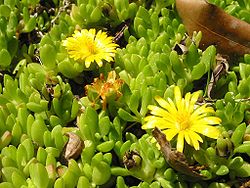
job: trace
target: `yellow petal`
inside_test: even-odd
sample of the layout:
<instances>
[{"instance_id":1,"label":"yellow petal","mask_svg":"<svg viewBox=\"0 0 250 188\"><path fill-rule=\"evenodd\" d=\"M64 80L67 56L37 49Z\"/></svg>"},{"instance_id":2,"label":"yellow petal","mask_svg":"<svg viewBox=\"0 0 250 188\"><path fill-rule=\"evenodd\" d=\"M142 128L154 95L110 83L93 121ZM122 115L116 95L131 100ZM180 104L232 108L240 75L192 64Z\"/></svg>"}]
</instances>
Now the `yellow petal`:
<instances>
[{"instance_id":1,"label":"yellow petal","mask_svg":"<svg viewBox=\"0 0 250 188\"><path fill-rule=\"evenodd\" d=\"M181 92L179 86L175 86L174 89L174 96L176 100L181 100L182 97Z\"/></svg>"},{"instance_id":2,"label":"yellow petal","mask_svg":"<svg viewBox=\"0 0 250 188\"><path fill-rule=\"evenodd\" d=\"M193 111L191 116L193 117L194 116L198 116L202 114L213 113L214 113L214 112L213 108L209 107L206 107L206 105L203 105L197 108Z\"/></svg>"},{"instance_id":3,"label":"yellow petal","mask_svg":"<svg viewBox=\"0 0 250 188\"><path fill-rule=\"evenodd\" d=\"M199 142L197 141L203 142L202 138L196 133L192 131L188 131L188 133L191 139L192 145L195 149L195 150L199 150Z\"/></svg>"},{"instance_id":4,"label":"yellow petal","mask_svg":"<svg viewBox=\"0 0 250 188\"><path fill-rule=\"evenodd\" d=\"M103 62L101 60L100 61L96 61L96 62L100 68L101 66L102 68Z\"/></svg>"},{"instance_id":5,"label":"yellow petal","mask_svg":"<svg viewBox=\"0 0 250 188\"><path fill-rule=\"evenodd\" d=\"M171 100L173 99L167 98L168 102L172 109L174 111L172 112L176 112L172 114L175 114L177 113L177 111L176 107L173 101Z\"/></svg>"},{"instance_id":6,"label":"yellow petal","mask_svg":"<svg viewBox=\"0 0 250 188\"><path fill-rule=\"evenodd\" d=\"M180 107L180 106L182 98L181 92L179 87L177 86L175 86L174 89L174 96L176 105L179 111Z\"/></svg>"},{"instance_id":7,"label":"yellow petal","mask_svg":"<svg viewBox=\"0 0 250 188\"><path fill-rule=\"evenodd\" d=\"M194 111L194 105L198 99L199 95L199 94L198 90L197 92L194 92L191 97L189 105L189 111L190 113Z\"/></svg>"},{"instance_id":8,"label":"yellow petal","mask_svg":"<svg viewBox=\"0 0 250 188\"><path fill-rule=\"evenodd\" d=\"M169 112L159 107L151 105L149 105L148 108L149 109L152 111L150 113L154 115L164 117L165 119L169 119L170 121L172 120L173 122L173 118Z\"/></svg>"},{"instance_id":9,"label":"yellow petal","mask_svg":"<svg viewBox=\"0 0 250 188\"><path fill-rule=\"evenodd\" d=\"M177 107L179 113L182 113L186 111L185 108L185 99L182 98L181 100L176 103Z\"/></svg>"},{"instance_id":10,"label":"yellow petal","mask_svg":"<svg viewBox=\"0 0 250 188\"><path fill-rule=\"evenodd\" d=\"M220 132L218 128L213 126L206 125L196 124L197 125L193 126L190 128L191 130L206 136L212 138L217 139L221 133Z\"/></svg>"},{"instance_id":11,"label":"yellow petal","mask_svg":"<svg viewBox=\"0 0 250 188\"><path fill-rule=\"evenodd\" d=\"M68 40L63 40L62 43L63 46L67 46L68 44Z\"/></svg>"},{"instance_id":12,"label":"yellow petal","mask_svg":"<svg viewBox=\"0 0 250 188\"><path fill-rule=\"evenodd\" d=\"M200 119L199 122L199 123L212 125L219 124L221 123L221 119L217 117L213 116L209 116L211 117L205 117Z\"/></svg>"},{"instance_id":13,"label":"yellow petal","mask_svg":"<svg viewBox=\"0 0 250 188\"><path fill-rule=\"evenodd\" d=\"M173 128L165 130L162 132L166 135L166 139L169 141L173 139L172 138L178 134L178 130Z\"/></svg>"},{"instance_id":14,"label":"yellow petal","mask_svg":"<svg viewBox=\"0 0 250 188\"><path fill-rule=\"evenodd\" d=\"M182 152L183 152L184 146L184 136L183 131L180 131L177 138L177 151Z\"/></svg>"},{"instance_id":15,"label":"yellow petal","mask_svg":"<svg viewBox=\"0 0 250 188\"><path fill-rule=\"evenodd\" d=\"M107 60L105 61L109 62L113 61L113 58L111 56L114 56L112 55L110 56L106 56L106 57L102 59Z\"/></svg>"},{"instance_id":16,"label":"yellow petal","mask_svg":"<svg viewBox=\"0 0 250 188\"><path fill-rule=\"evenodd\" d=\"M142 129L151 129L157 126L159 129L174 128L174 124L173 124L162 118L153 116L148 116L143 119L147 122L142 126Z\"/></svg>"},{"instance_id":17,"label":"yellow petal","mask_svg":"<svg viewBox=\"0 0 250 188\"><path fill-rule=\"evenodd\" d=\"M193 138L194 139L191 139L192 144L191 144L194 148L195 150L199 150L199 144L198 140L197 140Z\"/></svg>"},{"instance_id":18,"label":"yellow petal","mask_svg":"<svg viewBox=\"0 0 250 188\"><path fill-rule=\"evenodd\" d=\"M75 30L73 35L72 36L74 37L80 35L81 37L81 35L80 31L76 30Z\"/></svg>"},{"instance_id":19,"label":"yellow petal","mask_svg":"<svg viewBox=\"0 0 250 188\"><path fill-rule=\"evenodd\" d=\"M187 94L186 92L185 99L185 110L188 111L190 103L191 95L191 94L189 91Z\"/></svg>"},{"instance_id":20,"label":"yellow petal","mask_svg":"<svg viewBox=\"0 0 250 188\"><path fill-rule=\"evenodd\" d=\"M184 136L184 137L186 141L189 145L192 145L190 137L187 131L185 131Z\"/></svg>"},{"instance_id":21,"label":"yellow petal","mask_svg":"<svg viewBox=\"0 0 250 188\"><path fill-rule=\"evenodd\" d=\"M190 116L190 120L193 122L196 122L207 116L207 115L208 114L204 113L199 115L195 115L191 114Z\"/></svg>"},{"instance_id":22,"label":"yellow petal","mask_svg":"<svg viewBox=\"0 0 250 188\"><path fill-rule=\"evenodd\" d=\"M199 141L202 142L203 142L203 139L201 138L199 134L198 135L195 131L189 130L188 129L188 133L192 141L194 139Z\"/></svg>"},{"instance_id":23,"label":"yellow petal","mask_svg":"<svg viewBox=\"0 0 250 188\"><path fill-rule=\"evenodd\" d=\"M86 68L89 68L91 64L91 61L85 61L85 64Z\"/></svg>"},{"instance_id":24,"label":"yellow petal","mask_svg":"<svg viewBox=\"0 0 250 188\"><path fill-rule=\"evenodd\" d=\"M96 30L94 29L90 29L88 33L90 35L88 36L94 37L96 32Z\"/></svg>"},{"instance_id":25,"label":"yellow petal","mask_svg":"<svg viewBox=\"0 0 250 188\"><path fill-rule=\"evenodd\" d=\"M101 39L99 38L105 39L106 38L105 33L104 33L100 30L99 30L96 35L96 38Z\"/></svg>"},{"instance_id":26,"label":"yellow petal","mask_svg":"<svg viewBox=\"0 0 250 188\"><path fill-rule=\"evenodd\" d=\"M159 96L156 96L155 99L160 106L168 111L169 113L174 114L178 111L176 109L175 106L171 106L170 103L169 103L165 100Z\"/></svg>"}]
</instances>

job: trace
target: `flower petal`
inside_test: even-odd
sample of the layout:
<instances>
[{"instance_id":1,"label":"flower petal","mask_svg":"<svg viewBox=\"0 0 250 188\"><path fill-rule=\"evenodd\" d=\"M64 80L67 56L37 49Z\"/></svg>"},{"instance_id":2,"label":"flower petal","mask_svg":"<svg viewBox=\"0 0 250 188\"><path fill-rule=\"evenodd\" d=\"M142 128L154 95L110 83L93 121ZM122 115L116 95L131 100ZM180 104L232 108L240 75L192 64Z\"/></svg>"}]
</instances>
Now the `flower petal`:
<instances>
[{"instance_id":1,"label":"flower petal","mask_svg":"<svg viewBox=\"0 0 250 188\"><path fill-rule=\"evenodd\" d=\"M186 92L185 99L185 110L188 111L190 103L191 95L191 94L189 91L187 94Z\"/></svg>"},{"instance_id":2,"label":"flower petal","mask_svg":"<svg viewBox=\"0 0 250 188\"><path fill-rule=\"evenodd\" d=\"M173 99L167 98L168 102L171 107L174 112L175 110L175 114L177 114L177 111L178 113L175 103L171 100Z\"/></svg>"},{"instance_id":3,"label":"flower petal","mask_svg":"<svg viewBox=\"0 0 250 188\"><path fill-rule=\"evenodd\" d=\"M216 127L207 125L202 125L202 126L199 124L195 124L197 125L193 126L190 128L191 130L206 136L214 139L217 139L221 133L220 134L220 130Z\"/></svg>"},{"instance_id":4,"label":"flower petal","mask_svg":"<svg viewBox=\"0 0 250 188\"><path fill-rule=\"evenodd\" d=\"M189 111L188 109L189 113L192 113L194 110L194 105L197 101L200 93L197 91L193 93L190 100L189 107Z\"/></svg>"},{"instance_id":5,"label":"flower petal","mask_svg":"<svg viewBox=\"0 0 250 188\"><path fill-rule=\"evenodd\" d=\"M169 120L170 121L174 121L176 120L172 118L174 117L167 111L159 107L151 105L150 106L149 104L148 109L152 111L149 112L153 115L159 116Z\"/></svg>"},{"instance_id":6,"label":"flower petal","mask_svg":"<svg viewBox=\"0 0 250 188\"><path fill-rule=\"evenodd\" d=\"M85 61L85 64L86 68L89 68L91 64L91 61Z\"/></svg>"},{"instance_id":7,"label":"flower petal","mask_svg":"<svg viewBox=\"0 0 250 188\"><path fill-rule=\"evenodd\" d=\"M178 110L180 110L182 98L182 95L179 87L177 86L175 86L174 89L174 96L176 105Z\"/></svg>"},{"instance_id":8,"label":"flower petal","mask_svg":"<svg viewBox=\"0 0 250 188\"><path fill-rule=\"evenodd\" d=\"M215 113L213 108L209 107L205 106L207 105L203 105L198 107L192 112L192 113L191 117L202 115L202 114Z\"/></svg>"},{"instance_id":9,"label":"flower petal","mask_svg":"<svg viewBox=\"0 0 250 188\"><path fill-rule=\"evenodd\" d=\"M177 110L176 109L174 105L174 107L169 103L165 100L159 96L156 96L155 99L160 106L165 109L170 113L172 114L176 114Z\"/></svg>"},{"instance_id":10,"label":"flower petal","mask_svg":"<svg viewBox=\"0 0 250 188\"><path fill-rule=\"evenodd\" d=\"M213 116L209 116L211 117L204 117L198 120L197 119L197 123L206 124L213 125L220 124L221 123L221 119L217 117Z\"/></svg>"},{"instance_id":11,"label":"flower petal","mask_svg":"<svg viewBox=\"0 0 250 188\"><path fill-rule=\"evenodd\" d=\"M191 141L192 142L192 146L193 146L195 150L199 150L200 146L199 148L199 144L198 140L197 140L193 138Z\"/></svg>"},{"instance_id":12,"label":"flower petal","mask_svg":"<svg viewBox=\"0 0 250 188\"><path fill-rule=\"evenodd\" d=\"M186 142L190 145L192 145L190 137L187 130L186 132L185 130L184 137Z\"/></svg>"},{"instance_id":13,"label":"flower petal","mask_svg":"<svg viewBox=\"0 0 250 188\"><path fill-rule=\"evenodd\" d=\"M175 128L175 125L174 124L167 121L167 120L160 117L150 116L148 116L143 119L147 122L142 126L142 129L151 129L155 127L158 127L160 129Z\"/></svg>"},{"instance_id":14,"label":"flower petal","mask_svg":"<svg viewBox=\"0 0 250 188\"><path fill-rule=\"evenodd\" d=\"M199 141L202 142L203 142L203 140L200 136L200 135L196 133L196 132L191 130L187 130L189 135L192 141L194 139Z\"/></svg>"},{"instance_id":15,"label":"flower petal","mask_svg":"<svg viewBox=\"0 0 250 188\"><path fill-rule=\"evenodd\" d=\"M183 152L184 146L184 136L183 131L180 131L177 138L177 147L176 145L177 151L182 152Z\"/></svg>"},{"instance_id":16,"label":"flower petal","mask_svg":"<svg viewBox=\"0 0 250 188\"><path fill-rule=\"evenodd\" d=\"M189 130L188 133L191 139L192 144L195 149L195 150L199 150L199 142L203 142L202 138L196 133L193 131Z\"/></svg>"},{"instance_id":17,"label":"flower petal","mask_svg":"<svg viewBox=\"0 0 250 188\"><path fill-rule=\"evenodd\" d=\"M173 128L165 130L162 132L166 135L166 139L169 141L173 139L172 138L178 134L178 130Z\"/></svg>"},{"instance_id":18,"label":"flower petal","mask_svg":"<svg viewBox=\"0 0 250 188\"><path fill-rule=\"evenodd\" d=\"M174 89L174 96L176 100L181 100L182 97L181 92L179 86L175 86Z\"/></svg>"}]
</instances>

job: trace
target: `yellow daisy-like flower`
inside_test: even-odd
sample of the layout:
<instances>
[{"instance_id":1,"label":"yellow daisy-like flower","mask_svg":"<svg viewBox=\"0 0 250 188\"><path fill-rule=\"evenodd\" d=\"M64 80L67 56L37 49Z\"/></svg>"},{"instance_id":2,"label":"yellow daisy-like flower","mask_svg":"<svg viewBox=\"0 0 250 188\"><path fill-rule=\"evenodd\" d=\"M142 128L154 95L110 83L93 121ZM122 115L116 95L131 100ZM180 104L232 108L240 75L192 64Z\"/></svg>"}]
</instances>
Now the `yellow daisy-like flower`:
<instances>
[{"instance_id":1,"label":"yellow daisy-like flower","mask_svg":"<svg viewBox=\"0 0 250 188\"><path fill-rule=\"evenodd\" d=\"M162 130L166 137L168 141L172 140L177 134L177 151L183 152L184 146L184 140L190 145L194 147L197 150L199 150L199 142L203 142L203 141L199 134L201 134L214 139L217 139L220 134L220 132L218 128L210 125L221 124L221 119L211 115L214 113L214 109L205 105L199 106L195 105L196 101L197 101L199 96L199 92L187 93L183 99L182 97L180 89L177 85L174 89L174 95L175 99L174 101L169 98L168 97L167 101L158 96L155 99L160 106L161 107L150 105L148 107L152 115L145 117L146 124L141 127L144 129L151 129L157 127Z\"/></svg>"},{"instance_id":2,"label":"yellow daisy-like flower","mask_svg":"<svg viewBox=\"0 0 250 188\"><path fill-rule=\"evenodd\" d=\"M90 66L92 62L96 62L100 68L103 64L103 60L106 60L108 62L112 61L114 56L115 56L117 44L113 43L113 37L108 37L106 32L102 32L101 30L96 33L95 29L86 30L88 29L84 29L80 31L76 30L72 36L63 41L63 46L65 46L68 51L70 57L74 59L75 60L81 60L85 61L85 65L88 69Z\"/></svg>"}]
</instances>

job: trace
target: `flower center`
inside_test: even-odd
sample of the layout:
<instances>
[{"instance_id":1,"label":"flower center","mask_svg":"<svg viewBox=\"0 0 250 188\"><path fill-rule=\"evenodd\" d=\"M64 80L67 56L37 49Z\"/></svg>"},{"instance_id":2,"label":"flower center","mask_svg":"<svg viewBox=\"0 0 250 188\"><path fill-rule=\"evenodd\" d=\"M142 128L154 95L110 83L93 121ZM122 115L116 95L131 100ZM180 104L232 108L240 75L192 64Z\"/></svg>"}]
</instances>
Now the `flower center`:
<instances>
[{"instance_id":1,"label":"flower center","mask_svg":"<svg viewBox=\"0 0 250 188\"><path fill-rule=\"evenodd\" d=\"M189 115L185 113L181 113L183 114L179 114L179 117L178 115L177 120L179 127L180 130L184 130L188 128L189 126L190 128L190 124Z\"/></svg>"},{"instance_id":2,"label":"flower center","mask_svg":"<svg viewBox=\"0 0 250 188\"><path fill-rule=\"evenodd\" d=\"M88 41L86 44L89 52L92 54L97 54L97 49L95 44L94 41Z\"/></svg>"}]
</instances>

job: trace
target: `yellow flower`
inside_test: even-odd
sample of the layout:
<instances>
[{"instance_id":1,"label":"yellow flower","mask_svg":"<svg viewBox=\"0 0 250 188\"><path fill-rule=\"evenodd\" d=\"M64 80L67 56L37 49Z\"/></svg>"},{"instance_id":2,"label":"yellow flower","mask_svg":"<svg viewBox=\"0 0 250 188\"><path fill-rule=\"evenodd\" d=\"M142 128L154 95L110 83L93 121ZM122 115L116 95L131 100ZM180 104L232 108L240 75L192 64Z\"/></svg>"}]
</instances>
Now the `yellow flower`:
<instances>
[{"instance_id":1,"label":"yellow flower","mask_svg":"<svg viewBox=\"0 0 250 188\"><path fill-rule=\"evenodd\" d=\"M174 101L169 98L168 97L167 101L158 96L155 99L160 106L161 107L150 105L148 107L152 115L145 117L146 124L141 127L144 129L151 129L157 127L162 130L166 137L168 141L172 140L177 134L177 145L176 147L179 152L183 152L184 146L184 140L190 145L194 147L197 150L199 150L199 142L203 142L203 141L199 134L201 134L214 139L217 139L220 133L218 128L210 125L221 124L221 119L215 116L211 116L214 112L213 108L206 105L199 106L195 105L196 101L197 101L199 96L199 92L187 93L183 99L182 97L180 89L177 85L174 89L174 95L175 99Z\"/></svg>"},{"instance_id":2,"label":"yellow flower","mask_svg":"<svg viewBox=\"0 0 250 188\"><path fill-rule=\"evenodd\" d=\"M116 52L116 48L118 45L112 42L113 38L114 37L108 37L106 32L102 32L101 30L96 33L95 29L86 30L88 29L84 29L80 31L76 30L72 36L63 41L63 46L65 46L68 51L69 55L69 56L75 60L81 60L85 61L85 65L88 69L90 66L92 62L96 62L99 66L100 68L103 64L103 60L106 60L108 62L112 61L114 56Z\"/></svg>"}]
</instances>

